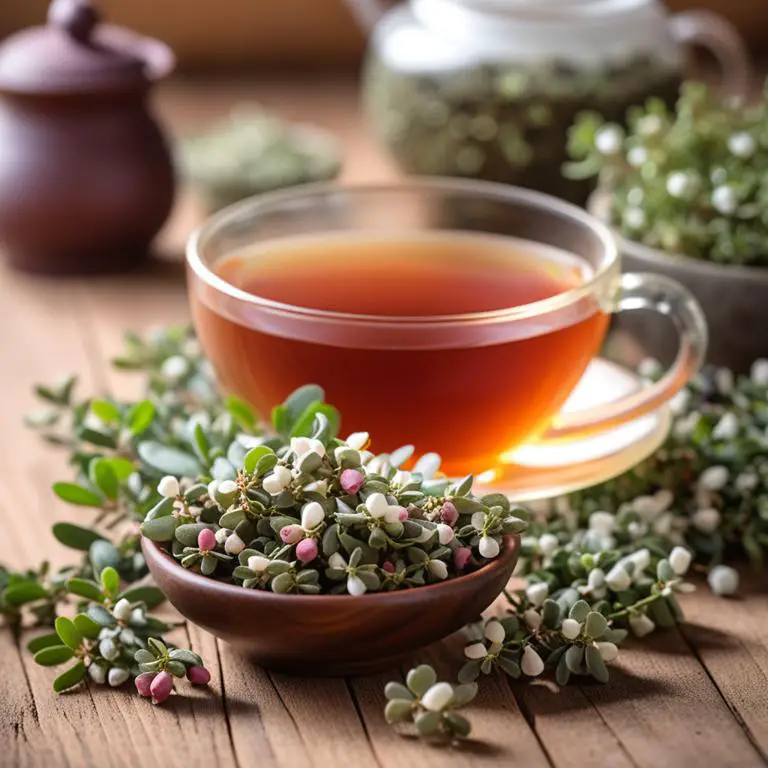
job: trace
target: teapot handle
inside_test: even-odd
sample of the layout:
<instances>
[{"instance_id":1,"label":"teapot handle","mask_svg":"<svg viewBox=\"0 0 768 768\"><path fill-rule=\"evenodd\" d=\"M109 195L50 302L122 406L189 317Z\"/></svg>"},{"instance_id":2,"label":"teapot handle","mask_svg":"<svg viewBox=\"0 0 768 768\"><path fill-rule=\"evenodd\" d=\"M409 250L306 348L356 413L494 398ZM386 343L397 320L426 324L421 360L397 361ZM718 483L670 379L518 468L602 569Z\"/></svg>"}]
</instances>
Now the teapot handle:
<instances>
[{"instance_id":1,"label":"teapot handle","mask_svg":"<svg viewBox=\"0 0 768 768\"><path fill-rule=\"evenodd\" d=\"M722 87L727 97L741 103L748 99L751 68L750 60L745 44L734 26L718 14L702 10L694 10L677 14L671 17L669 23L672 34L679 42L689 45L699 45L709 50L717 60L721 70Z\"/></svg>"},{"instance_id":2,"label":"teapot handle","mask_svg":"<svg viewBox=\"0 0 768 768\"><path fill-rule=\"evenodd\" d=\"M376 25L386 12L387 4L384 0L345 0L352 14L364 32L370 34Z\"/></svg>"}]
</instances>

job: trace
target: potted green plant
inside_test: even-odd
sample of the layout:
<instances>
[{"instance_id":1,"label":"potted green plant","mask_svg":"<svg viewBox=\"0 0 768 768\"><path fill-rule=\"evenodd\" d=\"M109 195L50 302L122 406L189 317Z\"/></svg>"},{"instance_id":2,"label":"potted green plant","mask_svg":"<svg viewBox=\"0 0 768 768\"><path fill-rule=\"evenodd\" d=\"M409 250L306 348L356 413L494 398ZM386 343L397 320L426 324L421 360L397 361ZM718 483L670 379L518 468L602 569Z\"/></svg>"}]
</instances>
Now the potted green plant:
<instances>
[{"instance_id":1,"label":"potted green plant","mask_svg":"<svg viewBox=\"0 0 768 768\"><path fill-rule=\"evenodd\" d=\"M704 308L711 331L709 361L744 371L754 359L768 355L768 199L768 88L755 106L723 102L700 83L686 83L674 111L655 98L628 113L628 131L592 113L582 113L570 131L569 151L573 161L564 168L569 177L598 177L598 189L590 201L590 210L611 225L619 238L626 270L661 272L688 286ZM670 334L664 327L642 328L654 354L669 355ZM629 317L626 325L637 332L646 321L642 316Z\"/></svg>"}]
</instances>

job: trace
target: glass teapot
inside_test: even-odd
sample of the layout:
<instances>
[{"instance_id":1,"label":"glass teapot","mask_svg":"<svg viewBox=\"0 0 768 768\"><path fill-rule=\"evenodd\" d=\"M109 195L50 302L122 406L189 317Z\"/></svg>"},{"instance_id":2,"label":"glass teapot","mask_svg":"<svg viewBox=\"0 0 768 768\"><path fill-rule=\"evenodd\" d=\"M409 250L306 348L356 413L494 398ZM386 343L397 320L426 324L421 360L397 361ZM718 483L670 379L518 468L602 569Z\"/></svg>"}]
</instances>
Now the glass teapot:
<instances>
[{"instance_id":1,"label":"glass teapot","mask_svg":"<svg viewBox=\"0 0 768 768\"><path fill-rule=\"evenodd\" d=\"M364 104L377 134L404 170L419 174L475 177L524 186L583 203L591 190L590 182L564 180L560 169L566 159L567 130L580 110L595 110L610 120L623 121L628 108L654 96L674 104L685 71L688 43L708 48L719 63L725 92L737 98L745 95L749 74L748 58L740 38L728 22L713 13L698 10L670 16L660 0L411 0L388 10L380 0L347 0L361 24L372 34L363 77Z\"/></svg>"}]
</instances>

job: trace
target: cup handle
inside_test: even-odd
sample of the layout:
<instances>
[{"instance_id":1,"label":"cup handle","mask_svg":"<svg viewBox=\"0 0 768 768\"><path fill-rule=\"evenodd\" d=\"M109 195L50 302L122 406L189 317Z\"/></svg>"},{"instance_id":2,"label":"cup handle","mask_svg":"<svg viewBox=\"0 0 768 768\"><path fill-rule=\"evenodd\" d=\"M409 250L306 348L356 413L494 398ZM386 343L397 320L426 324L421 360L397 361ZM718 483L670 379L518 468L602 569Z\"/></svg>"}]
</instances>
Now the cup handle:
<instances>
[{"instance_id":1,"label":"cup handle","mask_svg":"<svg viewBox=\"0 0 768 768\"><path fill-rule=\"evenodd\" d=\"M704 360L707 346L708 332L704 314L696 299L679 283L661 275L646 273L622 274L620 281L620 291L615 308L617 312L641 309L651 309L670 318L680 337L677 355L670 369L660 380L609 404L561 415L541 437L540 442L564 441L589 436L636 419L662 407L696 375Z\"/></svg>"},{"instance_id":2,"label":"cup handle","mask_svg":"<svg viewBox=\"0 0 768 768\"><path fill-rule=\"evenodd\" d=\"M688 45L699 45L709 50L716 58L720 66L723 91L730 97L740 101L748 99L751 69L750 58L743 40L734 26L724 18L715 13L703 10L695 10L676 14L668 20L672 34L680 43Z\"/></svg>"}]
</instances>

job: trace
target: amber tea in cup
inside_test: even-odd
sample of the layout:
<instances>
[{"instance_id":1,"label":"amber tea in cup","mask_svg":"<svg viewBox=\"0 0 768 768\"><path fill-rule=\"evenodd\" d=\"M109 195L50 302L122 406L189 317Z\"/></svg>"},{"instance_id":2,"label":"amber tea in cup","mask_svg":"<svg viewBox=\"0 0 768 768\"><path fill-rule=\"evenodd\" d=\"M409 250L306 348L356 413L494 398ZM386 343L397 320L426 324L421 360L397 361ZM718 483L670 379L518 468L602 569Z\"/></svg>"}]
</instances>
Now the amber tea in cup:
<instances>
[{"instance_id":1,"label":"amber tea in cup","mask_svg":"<svg viewBox=\"0 0 768 768\"><path fill-rule=\"evenodd\" d=\"M196 329L223 387L253 404L263 415L301 384L317 382L343 414L342 432L370 431L377 452L414 442L417 451L437 450L449 475L494 468L502 455L536 437L566 437L600 429L658 406L682 385L698 365L703 341L695 303L675 284L654 278L651 292L645 279L620 285L615 245L609 233L582 211L544 196L493 184L438 180L393 187L348 189L325 186L256 198L215 217L190 242L190 301ZM610 314L628 298L635 304L682 303L683 344L672 378L629 399L559 425L555 418L604 340Z\"/></svg>"}]
</instances>

